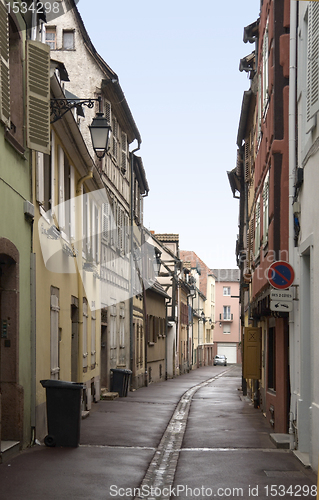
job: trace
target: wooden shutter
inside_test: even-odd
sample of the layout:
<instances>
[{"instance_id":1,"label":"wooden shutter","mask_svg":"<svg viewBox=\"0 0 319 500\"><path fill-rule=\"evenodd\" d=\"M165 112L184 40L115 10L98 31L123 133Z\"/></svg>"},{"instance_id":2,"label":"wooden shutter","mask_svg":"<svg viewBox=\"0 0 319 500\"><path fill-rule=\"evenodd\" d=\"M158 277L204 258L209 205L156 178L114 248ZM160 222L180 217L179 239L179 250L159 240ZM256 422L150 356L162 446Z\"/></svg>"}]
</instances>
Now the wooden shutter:
<instances>
[{"instance_id":1,"label":"wooden shutter","mask_svg":"<svg viewBox=\"0 0 319 500\"><path fill-rule=\"evenodd\" d=\"M50 107L49 103L50 99L50 46L38 42L29 40L26 42L27 52L27 146L31 149L42 152L46 154L50 154Z\"/></svg>"},{"instance_id":2,"label":"wooden shutter","mask_svg":"<svg viewBox=\"0 0 319 500\"><path fill-rule=\"evenodd\" d=\"M108 203L103 203L102 208L102 235L104 240L108 241L109 237L109 203L107 202Z\"/></svg>"},{"instance_id":3,"label":"wooden shutter","mask_svg":"<svg viewBox=\"0 0 319 500\"><path fill-rule=\"evenodd\" d=\"M243 375L245 379L252 379L259 380L261 377L261 328L253 327L244 327L244 350L243 371Z\"/></svg>"},{"instance_id":4,"label":"wooden shutter","mask_svg":"<svg viewBox=\"0 0 319 500\"><path fill-rule=\"evenodd\" d=\"M248 138L245 142L244 148L245 150L245 180L247 183L250 179L251 168L250 167L250 144Z\"/></svg>"},{"instance_id":5,"label":"wooden shutter","mask_svg":"<svg viewBox=\"0 0 319 500\"><path fill-rule=\"evenodd\" d=\"M307 50L308 54L307 61L307 122L316 114L319 109L319 63L318 65L319 52L319 3L315 2L309 2L308 26L308 46Z\"/></svg>"},{"instance_id":6,"label":"wooden shutter","mask_svg":"<svg viewBox=\"0 0 319 500\"><path fill-rule=\"evenodd\" d=\"M4 0L0 0L0 119L4 124L10 128L10 83L9 60L9 26L7 8Z\"/></svg>"},{"instance_id":7,"label":"wooden shutter","mask_svg":"<svg viewBox=\"0 0 319 500\"><path fill-rule=\"evenodd\" d=\"M121 151L122 149L121 156L121 167L122 173L125 173L127 169L127 135L123 132L122 131L121 138Z\"/></svg>"},{"instance_id":8,"label":"wooden shutter","mask_svg":"<svg viewBox=\"0 0 319 500\"><path fill-rule=\"evenodd\" d=\"M111 103L109 101L105 100L104 101L104 111L105 117L107 120L110 125L111 123Z\"/></svg>"},{"instance_id":9,"label":"wooden shutter","mask_svg":"<svg viewBox=\"0 0 319 500\"><path fill-rule=\"evenodd\" d=\"M112 152L113 156L117 162L118 148L118 126L117 122L115 118L113 118L112 123Z\"/></svg>"}]
</instances>

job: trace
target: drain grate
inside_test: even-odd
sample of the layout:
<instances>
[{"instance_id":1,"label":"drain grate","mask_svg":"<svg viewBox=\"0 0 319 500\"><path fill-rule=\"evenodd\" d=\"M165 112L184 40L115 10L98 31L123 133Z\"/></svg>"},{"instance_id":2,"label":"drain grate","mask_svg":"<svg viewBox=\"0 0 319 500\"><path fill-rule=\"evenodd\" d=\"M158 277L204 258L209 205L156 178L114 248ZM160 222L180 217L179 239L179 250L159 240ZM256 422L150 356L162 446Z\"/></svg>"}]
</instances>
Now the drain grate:
<instances>
[{"instance_id":1,"label":"drain grate","mask_svg":"<svg viewBox=\"0 0 319 500\"><path fill-rule=\"evenodd\" d=\"M289 471L275 470L266 470L264 471L266 475L266 476L270 477L295 478L304 478L305 476L305 474L301 471L293 470Z\"/></svg>"}]
</instances>

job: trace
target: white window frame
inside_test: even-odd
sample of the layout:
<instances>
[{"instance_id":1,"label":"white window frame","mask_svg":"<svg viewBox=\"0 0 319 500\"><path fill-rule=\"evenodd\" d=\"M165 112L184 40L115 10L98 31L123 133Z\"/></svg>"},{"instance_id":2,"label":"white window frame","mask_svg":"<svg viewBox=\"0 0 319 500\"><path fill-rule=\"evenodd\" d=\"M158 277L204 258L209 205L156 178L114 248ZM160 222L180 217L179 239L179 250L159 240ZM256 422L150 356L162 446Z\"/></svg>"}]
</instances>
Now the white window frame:
<instances>
[{"instance_id":1,"label":"white window frame","mask_svg":"<svg viewBox=\"0 0 319 500\"><path fill-rule=\"evenodd\" d=\"M224 286L223 289L223 295L226 296L230 296L231 294L231 287L229 286Z\"/></svg>"},{"instance_id":2,"label":"white window frame","mask_svg":"<svg viewBox=\"0 0 319 500\"><path fill-rule=\"evenodd\" d=\"M231 306L227 305L228 306L223 306L223 320L231 320Z\"/></svg>"}]
</instances>

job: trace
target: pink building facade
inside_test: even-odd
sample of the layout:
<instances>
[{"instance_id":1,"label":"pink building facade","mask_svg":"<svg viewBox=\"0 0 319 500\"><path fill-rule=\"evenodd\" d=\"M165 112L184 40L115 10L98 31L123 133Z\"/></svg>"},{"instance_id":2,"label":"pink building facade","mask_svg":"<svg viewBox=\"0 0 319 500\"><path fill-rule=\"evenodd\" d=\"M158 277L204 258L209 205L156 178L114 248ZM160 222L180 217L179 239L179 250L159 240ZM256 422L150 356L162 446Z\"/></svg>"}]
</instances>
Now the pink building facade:
<instances>
[{"instance_id":1,"label":"pink building facade","mask_svg":"<svg viewBox=\"0 0 319 500\"><path fill-rule=\"evenodd\" d=\"M240 326L239 286L239 269L213 269L212 272L216 276L215 289L215 318L214 341L214 354L224 354L227 358L228 364L241 363Z\"/></svg>"}]
</instances>

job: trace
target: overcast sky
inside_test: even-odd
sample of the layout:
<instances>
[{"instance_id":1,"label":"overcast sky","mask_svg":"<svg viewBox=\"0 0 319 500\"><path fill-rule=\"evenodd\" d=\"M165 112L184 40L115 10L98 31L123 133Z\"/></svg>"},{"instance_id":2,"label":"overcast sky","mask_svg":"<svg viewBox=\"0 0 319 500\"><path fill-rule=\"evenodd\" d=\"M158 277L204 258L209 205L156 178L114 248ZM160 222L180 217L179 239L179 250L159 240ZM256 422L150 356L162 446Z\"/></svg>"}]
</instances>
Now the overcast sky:
<instances>
[{"instance_id":1,"label":"overcast sky","mask_svg":"<svg viewBox=\"0 0 319 500\"><path fill-rule=\"evenodd\" d=\"M250 85L247 74L238 72L239 60L255 49L253 45L243 43L243 28L256 20L259 14L260 0L232 0L220 2L216 0L122 0L118 2L106 0L79 0L78 7L89 35L96 49L111 68L116 72L142 138L141 150L137 154L142 157L150 188L149 196L145 200L144 225L158 233L180 233L180 249L194 251L211 268L236 268L235 246L238 229L238 200L233 198L226 173L236 166L236 140L243 93Z\"/></svg>"}]
</instances>

